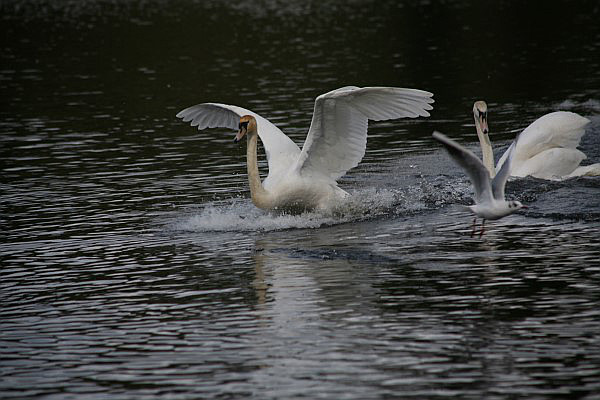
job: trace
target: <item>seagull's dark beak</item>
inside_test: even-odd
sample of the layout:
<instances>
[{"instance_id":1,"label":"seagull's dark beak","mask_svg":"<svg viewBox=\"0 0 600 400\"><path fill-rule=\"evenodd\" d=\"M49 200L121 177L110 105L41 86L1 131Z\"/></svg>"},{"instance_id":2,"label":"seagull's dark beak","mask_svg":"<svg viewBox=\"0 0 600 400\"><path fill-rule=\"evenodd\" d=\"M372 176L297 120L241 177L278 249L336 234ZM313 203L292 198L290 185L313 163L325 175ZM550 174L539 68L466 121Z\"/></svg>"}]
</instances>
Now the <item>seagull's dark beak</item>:
<instances>
[{"instance_id":1,"label":"seagull's dark beak","mask_svg":"<svg viewBox=\"0 0 600 400\"><path fill-rule=\"evenodd\" d=\"M525 205L522 205L521 208L524 209L529 209L529 207Z\"/></svg>"}]
</instances>

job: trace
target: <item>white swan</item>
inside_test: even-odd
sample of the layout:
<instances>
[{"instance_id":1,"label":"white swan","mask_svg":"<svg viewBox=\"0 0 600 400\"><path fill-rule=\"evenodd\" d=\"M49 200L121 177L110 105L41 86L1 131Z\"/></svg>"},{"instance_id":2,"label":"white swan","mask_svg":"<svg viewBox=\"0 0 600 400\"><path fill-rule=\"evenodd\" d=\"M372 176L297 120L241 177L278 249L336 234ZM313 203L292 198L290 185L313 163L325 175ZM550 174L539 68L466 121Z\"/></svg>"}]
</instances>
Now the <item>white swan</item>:
<instances>
[{"instance_id":1,"label":"white swan","mask_svg":"<svg viewBox=\"0 0 600 400\"><path fill-rule=\"evenodd\" d=\"M506 182L509 176L512 162L516 153L515 149L518 144L517 140L510 146L506 153L507 157L505 162L493 179L491 179L488 170L477 156L446 136L438 132L434 132L432 136L445 147L448 152L455 162L460 165L467 174L474 187L475 196L474 199L476 204L468 207L469 210L476 215L473 224L472 236L475 231L476 218L479 217L483 218L480 236L484 234L485 220L496 220L513 213L522 208L529 208L518 201L506 201L504 191Z\"/></svg>"},{"instance_id":2,"label":"white swan","mask_svg":"<svg viewBox=\"0 0 600 400\"><path fill-rule=\"evenodd\" d=\"M542 179L559 180L586 175L600 175L600 163L584 166L579 166L582 160L587 158L585 154L576 148L585 132L585 128L591 121L573 112L558 111L547 114L539 118L530 125L520 134L510 174L511 176L520 177L531 176ZM508 151L503 154L494 169L494 159L487 121L487 104L483 101L476 101L473 107L473 111L477 133L481 145L483 162L492 177L499 171L506 159Z\"/></svg>"},{"instance_id":3,"label":"white swan","mask_svg":"<svg viewBox=\"0 0 600 400\"><path fill-rule=\"evenodd\" d=\"M429 116L428 110L432 110L432 94L421 90L387 87L367 87L363 88L347 86L316 97L312 121L302 150L287 136L268 120L251 111L236 106L213 103L202 103L183 110L176 115L199 129L218 127L239 128L235 143L247 134L247 167L252 201L258 207L264 209L275 209L296 212L313 209L327 209L349 194L337 186L336 180L359 163L365 154L368 120L384 120L397 118ZM261 184L257 161L257 137L261 138L267 157L269 174Z\"/></svg>"}]
</instances>

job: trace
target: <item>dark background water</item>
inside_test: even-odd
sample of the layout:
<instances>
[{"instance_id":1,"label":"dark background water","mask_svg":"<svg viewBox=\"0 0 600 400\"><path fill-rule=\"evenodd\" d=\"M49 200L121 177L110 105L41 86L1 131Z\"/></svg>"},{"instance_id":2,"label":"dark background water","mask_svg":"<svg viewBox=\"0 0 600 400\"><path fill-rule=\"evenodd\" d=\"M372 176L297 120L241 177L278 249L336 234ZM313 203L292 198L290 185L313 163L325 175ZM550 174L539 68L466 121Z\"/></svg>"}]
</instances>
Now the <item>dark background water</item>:
<instances>
[{"instance_id":1,"label":"dark background water","mask_svg":"<svg viewBox=\"0 0 600 400\"><path fill-rule=\"evenodd\" d=\"M469 181L429 137L435 128L477 149L471 112L474 100L488 101L493 142L500 152L517 133L542 114L560 109L578 112L593 121L580 146L591 162L600 162L600 7L596 1L517 2L245 1L88 1L0 0L2 27L0 41L0 238L0 398L428 398L600 398L600 179L591 177L559 182L526 179L509 182L508 196L529 203L530 209L491 224L483 238L470 238L471 217L455 204L470 204ZM256 210L248 198L244 147L232 144L233 133L224 130L196 131L173 116L188 105L209 101L241 105L269 118L301 145L308 130L315 96L344 85L416 87L436 94L431 118L370 124L366 158L340 182L357 200L344 215L275 216Z\"/></svg>"}]
</instances>

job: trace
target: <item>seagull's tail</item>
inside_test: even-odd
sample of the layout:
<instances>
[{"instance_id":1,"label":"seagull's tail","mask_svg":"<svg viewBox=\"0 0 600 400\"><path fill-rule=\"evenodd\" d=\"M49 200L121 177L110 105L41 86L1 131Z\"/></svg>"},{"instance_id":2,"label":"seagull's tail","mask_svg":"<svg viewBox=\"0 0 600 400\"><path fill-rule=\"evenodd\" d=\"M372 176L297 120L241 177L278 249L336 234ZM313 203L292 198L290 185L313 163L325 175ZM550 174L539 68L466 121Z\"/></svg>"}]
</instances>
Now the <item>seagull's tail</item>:
<instances>
[{"instance_id":1,"label":"seagull's tail","mask_svg":"<svg viewBox=\"0 0 600 400\"><path fill-rule=\"evenodd\" d=\"M475 213L474 208L473 210L474 205L467 206L465 205L458 205L459 209L463 210L461 211L466 211L471 213Z\"/></svg>"}]
</instances>

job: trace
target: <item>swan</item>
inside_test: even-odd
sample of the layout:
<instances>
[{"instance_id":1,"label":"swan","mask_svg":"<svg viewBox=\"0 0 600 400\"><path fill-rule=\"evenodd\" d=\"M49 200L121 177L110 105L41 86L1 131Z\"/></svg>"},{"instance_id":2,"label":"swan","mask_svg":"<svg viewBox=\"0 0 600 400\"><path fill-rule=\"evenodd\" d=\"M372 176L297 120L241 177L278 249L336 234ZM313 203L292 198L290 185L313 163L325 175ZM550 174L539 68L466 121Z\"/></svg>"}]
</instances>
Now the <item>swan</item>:
<instances>
[{"instance_id":1,"label":"swan","mask_svg":"<svg viewBox=\"0 0 600 400\"><path fill-rule=\"evenodd\" d=\"M530 175L537 178L551 180L558 180L587 175L591 176L600 175L600 163L584 166L579 166L580 162L587 158L585 154L576 148L585 132L585 128L591 121L573 112L558 111L547 114L538 119L522 131L516 150L510 175L516 177L524 177ZM473 107L473 112L476 128L482 151L482 159L492 178L501 168L507 157L508 151L503 154L494 169L494 159L487 121L487 104L483 101L476 101Z\"/></svg>"},{"instance_id":2,"label":"swan","mask_svg":"<svg viewBox=\"0 0 600 400\"><path fill-rule=\"evenodd\" d=\"M497 220L513 213L520 209L529 208L518 201L506 201L504 191L507 180L509 176L512 162L516 153L517 141L512 144L506 152L507 159L493 179L491 179L488 170L476 155L445 135L439 132L434 132L432 135L434 139L441 143L446 149L455 162L460 165L467 174L474 187L475 197L474 195L475 205L467 207L475 216L473 223L473 229L471 236L475 233L475 226L477 217L483 218L480 234L482 237L485 227L485 220Z\"/></svg>"},{"instance_id":3,"label":"swan","mask_svg":"<svg viewBox=\"0 0 600 400\"><path fill-rule=\"evenodd\" d=\"M302 212L306 210L327 210L350 195L338 186L337 181L350 169L358 165L365 153L367 137L368 120L385 120L399 118L427 117L433 101L431 93L422 90L390 87L367 87L346 86L316 97L311 124L302 150L274 124L254 112L237 106L217 103L204 103L195 105L178 112L177 117L201 130L206 128L221 127L239 130L233 142L238 142L247 135L247 170L252 202L259 208L267 210L279 210L291 212ZM257 161L257 143L259 137L262 141L268 162L269 175L261 182Z\"/></svg>"}]
</instances>

